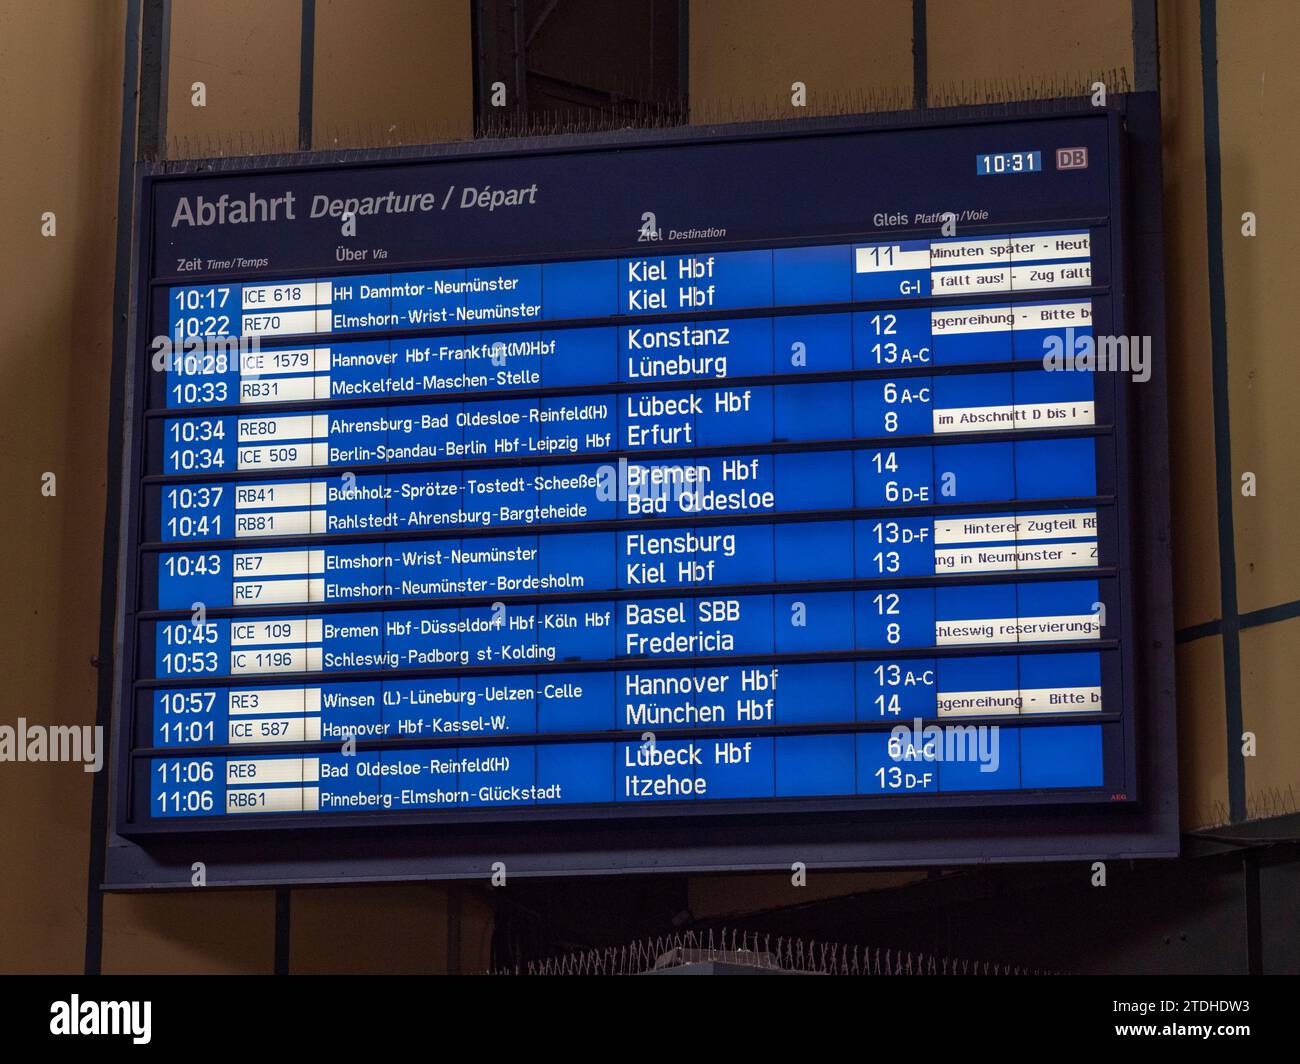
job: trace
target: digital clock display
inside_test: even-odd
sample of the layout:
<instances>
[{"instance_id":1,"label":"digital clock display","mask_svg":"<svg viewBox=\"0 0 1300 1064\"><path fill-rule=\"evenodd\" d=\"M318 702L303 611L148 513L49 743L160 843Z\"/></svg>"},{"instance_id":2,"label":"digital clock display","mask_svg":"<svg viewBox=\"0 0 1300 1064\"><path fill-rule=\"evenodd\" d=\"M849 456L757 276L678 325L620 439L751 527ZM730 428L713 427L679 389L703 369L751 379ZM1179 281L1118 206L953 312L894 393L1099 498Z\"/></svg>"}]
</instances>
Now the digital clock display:
<instances>
[{"instance_id":1,"label":"digital clock display","mask_svg":"<svg viewBox=\"0 0 1300 1064\"><path fill-rule=\"evenodd\" d=\"M1038 172L1042 170L1041 151L1014 151L1012 152L986 153L977 155L977 176Z\"/></svg>"}]
</instances>

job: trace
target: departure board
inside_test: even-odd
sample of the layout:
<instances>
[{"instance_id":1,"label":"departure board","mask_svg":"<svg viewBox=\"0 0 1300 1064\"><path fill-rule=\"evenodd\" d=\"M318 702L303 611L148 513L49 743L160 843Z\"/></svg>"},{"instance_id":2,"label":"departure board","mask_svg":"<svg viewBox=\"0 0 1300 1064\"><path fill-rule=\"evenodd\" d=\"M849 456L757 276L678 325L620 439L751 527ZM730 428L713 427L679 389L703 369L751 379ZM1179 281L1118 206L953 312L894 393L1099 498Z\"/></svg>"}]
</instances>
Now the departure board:
<instances>
[{"instance_id":1,"label":"departure board","mask_svg":"<svg viewBox=\"0 0 1300 1064\"><path fill-rule=\"evenodd\" d=\"M1141 388L1140 343L1119 369L1074 359L1130 336L1122 123L1103 113L892 129L853 128L645 143L152 176L147 180L128 498L117 827L125 835L264 829L360 829L373 840L395 825L649 823L667 816L682 824L869 816L901 833L927 810L1121 808L1140 799L1133 511L1134 390Z\"/></svg>"}]
</instances>

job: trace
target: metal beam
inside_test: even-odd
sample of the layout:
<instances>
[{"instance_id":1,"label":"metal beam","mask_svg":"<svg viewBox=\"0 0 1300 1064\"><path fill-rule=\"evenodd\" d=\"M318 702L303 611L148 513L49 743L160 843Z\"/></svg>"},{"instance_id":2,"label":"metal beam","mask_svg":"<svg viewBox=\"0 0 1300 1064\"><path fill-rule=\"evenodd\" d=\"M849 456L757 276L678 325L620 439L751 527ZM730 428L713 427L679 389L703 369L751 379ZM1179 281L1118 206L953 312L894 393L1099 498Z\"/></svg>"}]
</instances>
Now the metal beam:
<instances>
[{"instance_id":1,"label":"metal beam","mask_svg":"<svg viewBox=\"0 0 1300 1064\"><path fill-rule=\"evenodd\" d=\"M117 582L121 519L123 417L131 293L132 242L137 139L142 82L141 60L144 55L154 68L150 75L156 87L165 80L167 41L156 36L165 22L144 23L141 0L128 0L125 28L119 161L111 358L109 377L106 489L103 556L101 568L100 627L96 664L98 670L95 724L103 738L104 766L111 764L111 725L115 678ZM86 975L99 975L102 967L103 927L103 896L101 889L105 870L109 809L109 773L103 769L94 776L91 806L84 965ZM155 93L152 105L155 119L164 112ZM156 147L160 127L156 123L151 132ZM152 36L148 49L141 37L146 31ZM145 0L146 6L158 7L152 0Z\"/></svg>"},{"instance_id":2,"label":"metal beam","mask_svg":"<svg viewBox=\"0 0 1300 1064\"><path fill-rule=\"evenodd\" d=\"M1217 5L1215 0L1201 0L1200 9L1207 242L1209 282L1212 400L1215 453L1219 559L1221 633L1223 649L1227 775L1230 822L1239 823L1247 819L1245 766L1241 751L1243 724L1240 642L1241 623L1237 586L1237 568L1233 509L1237 486L1231 455L1229 351L1227 334L1222 195L1222 163L1220 145L1217 41Z\"/></svg>"},{"instance_id":3,"label":"metal beam","mask_svg":"<svg viewBox=\"0 0 1300 1064\"><path fill-rule=\"evenodd\" d=\"M1264 975L1263 967L1262 926L1259 854L1248 850L1243 855L1242 860L1245 925L1244 929L1248 975Z\"/></svg>"},{"instance_id":4,"label":"metal beam","mask_svg":"<svg viewBox=\"0 0 1300 1064\"><path fill-rule=\"evenodd\" d=\"M928 107L928 51L927 6L926 0L912 0L913 26L912 52L913 56L913 108L920 110Z\"/></svg>"},{"instance_id":5,"label":"metal beam","mask_svg":"<svg viewBox=\"0 0 1300 1064\"><path fill-rule=\"evenodd\" d=\"M312 146L314 95L314 66L316 5L315 0L302 0L300 40L300 69L298 123L298 146L300 151L310 151Z\"/></svg>"},{"instance_id":6,"label":"metal beam","mask_svg":"<svg viewBox=\"0 0 1300 1064\"><path fill-rule=\"evenodd\" d=\"M278 975L290 975L291 923L291 908L292 890L288 887L278 887L275 891L274 954L273 963L273 974Z\"/></svg>"},{"instance_id":7,"label":"metal beam","mask_svg":"<svg viewBox=\"0 0 1300 1064\"><path fill-rule=\"evenodd\" d=\"M1159 91L1159 54L1157 8L1157 0L1132 0L1131 8L1132 24L1132 41L1134 60L1134 84L1136 91Z\"/></svg>"},{"instance_id":8,"label":"metal beam","mask_svg":"<svg viewBox=\"0 0 1300 1064\"><path fill-rule=\"evenodd\" d=\"M139 44L139 85L137 158L152 160L166 157L169 61L171 24L171 0L143 0Z\"/></svg>"},{"instance_id":9,"label":"metal beam","mask_svg":"<svg viewBox=\"0 0 1300 1064\"><path fill-rule=\"evenodd\" d=\"M544 24L558 7L560 0L549 0L546 6L538 16L529 30L526 35L524 43L526 47L530 46L542 28Z\"/></svg>"}]
</instances>

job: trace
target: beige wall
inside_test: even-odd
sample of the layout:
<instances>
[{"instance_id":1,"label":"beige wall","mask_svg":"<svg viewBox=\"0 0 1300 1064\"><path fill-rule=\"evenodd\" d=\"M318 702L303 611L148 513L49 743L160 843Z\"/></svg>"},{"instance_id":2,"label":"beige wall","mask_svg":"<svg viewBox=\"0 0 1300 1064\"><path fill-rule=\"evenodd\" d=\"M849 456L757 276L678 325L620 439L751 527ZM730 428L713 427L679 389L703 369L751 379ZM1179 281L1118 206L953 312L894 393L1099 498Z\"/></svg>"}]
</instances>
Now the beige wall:
<instances>
[{"instance_id":1,"label":"beige wall","mask_svg":"<svg viewBox=\"0 0 1300 1064\"><path fill-rule=\"evenodd\" d=\"M1300 599L1300 572L1291 532L1300 513L1300 480L1296 475L1295 448L1284 443L1292 433L1300 369L1292 355L1294 328L1288 312L1294 302L1295 246L1300 237L1300 217L1295 208L1295 166L1300 155L1294 99L1300 84L1292 43L1300 29L1300 11L1292 4L1257 0L1245 10L1225 4L1219 16L1224 212L1224 249L1231 380L1232 465L1236 479L1250 471L1259 479L1256 497L1236 496L1234 505L1240 609L1245 612ZM1300 674L1300 622L1294 620L1242 632L1243 729L1256 735L1258 754L1246 760L1247 804L1252 816L1300 809L1300 720L1293 707ZM1250 239L1242 234L1242 214L1248 210L1257 216L1258 235Z\"/></svg>"},{"instance_id":2,"label":"beige wall","mask_svg":"<svg viewBox=\"0 0 1300 1064\"><path fill-rule=\"evenodd\" d=\"M274 963L275 927L275 893L268 891L196 891L159 894L112 894L105 897L102 971L106 974L271 974Z\"/></svg>"},{"instance_id":3,"label":"beige wall","mask_svg":"<svg viewBox=\"0 0 1300 1064\"><path fill-rule=\"evenodd\" d=\"M472 136L472 50L470 46L470 4L456 0L388 0L358 4L353 0L322 0L317 4L315 64L314 146L318 148L386 143L418 143Z\"/></svg>"},{"instance_id":4,"label":"beige wall","mask_svg":"<svg viewBox=\"0 0 1300 1064\"><path fill-rule=\"evenodd\" d=\"M353 0L321 0L317 3L313 76L313 148L332 148L456 139L472 133L470 5L452 0L392 0L358 3ZM171 155L185 157L296 149L298 141L301 6L298 0L173 0L168 122ZM201 81L206 89L206 106L194 107L193 86Z\"/></svg>"},{"instance_id":5,"label":"beige wall","mask_svg":"<svg viewBox=\"0 0 1300 1064\"><path fill-rule=\"evenodd\" d=\"M169 64L167 129L170 157L202 157L245 154L258 150L296 150L298 134L299 34L302 8L297 0L221 0L173 0ZM205 106L195 106L195 84L203 85Z\"/></svg>"},{"instance_id":6,"label":"beige wall","mask_svg":"<svg viewBox=\"0 0 1300 1064\"><path fill-rule=\"evenodd\" d=\"M106 466L107 390L110 359L123 22L120 5L54 0L38 7L15 4L0 7L0 495L0 678L0 721L13 726L19 717L44 725L93 725L96 709L96 673L89 663L97 652ZM75 764L0 763L0 971L75 971L82 966L92 777ZM57 236L41 236L41 214L56 214ZM56 496L42 497L41 476L56 473Z\"/></svg>"},{"instance_id":7,"label":"beige wall","mask_svg":"<svg viewBox=\"0 0 1300 1064\"><path fill-rule=\"evenodd\" d=\"M453 969L469 973L480 973L488 967L492 923L490 910L480 896L488 888L481 884L460 887L460 949L454 965L449 965L448 888L429 884L400 884L390 886L299 889L292 892L290 972L297 974L367 973L382 974L437 974Z\"/></svg>"},{"instance_id":8,"label":"beige wall","mask_svg":"<svg viewBox=\"0 0 1300 1064\"><path fill-rule=\"evenodd\" d=\"M1300 618L1242 631L1241 638L1243 729L1255 736L1257 750L1254 756L1245 758L1247 813L1252 817L1294 813L1300 808L1300 715L1296 706L1296 692L1300 685Z\"/></svg>"},{"instance_id":9,"label":"beige wall","mask_svg":"<svg viewBox=\"0 0 1300 1064\"><path fill-rule=\"evenodd\" d=\"M1224 264L1229 334L1233 473L1254 472L1258 478L1258 495L1251 499L1237 494L1234 507L1240 608L1245 612L1300 599L1300 557L1293 532L1300 515L1300 476L1296 476L1297 452L1292 443L1300 384L1300 362L1295 357L1296 248L1300 246L1300 214L1296 202L1300 155L1300 120L1295 107L1300 84L1297 44L1300 40L1300 6L1287 0L1254 0L1219 4L1221 140L1223 167ZM1242 213L1255 212L1259 234L1251 239L1242 235Z\"/></svg>"},{"instance_id":10,"label":"beige wall","mask_svg":"<svg viewBox=\"0 0 1300 1064\"><path fill-rule=\"evenodd\" d=\"M1300 36L1300 7L1277 0L1254 0L1246 5L1221 4L1219 17L1224 244L1229 350L1233 472L1236 479L1251 471L1259 478L1256 497L1236 495L1234 505L1240 608L1244 613L1300 599L1300 564L1292 532L1300 516L1300 479L1292 437L1300 385L1300 364L1294 356L1295 249L1300 241L1300 212L1295 207L1297 165L1300 161L1300 121L1294 105L1300 86L1294 43ZM1300 809L1300 723L1295 693L1300 687L1300 621L1292 620L1242 631L1243 727L1257 737L1257 755L1246 759L1247 806L1253 816ZM1248 210L1256 215L1259 234L1251 239L1242 234L1242 214Z\"/></svg>"},{"instance_id":11,"label":"beige wall","mask_svg":"<svg viewBox=\"0 0 1300 1064\"><path fill-rule=\"evenodd\" d=\"M0 437L3 481L0 636L5 722L86 723L93 721L105 475L114 455L105 448L124 1L49 0L39 5L0 0ZM1290 43L1300 38L1300 6L1287 0L1243 0L1219 5L1221 119L1234 474L1256 472L1260 494L1234 502L1241 607L1245 611L1300 599L1300 565L1289 541L1300 497L1287 438L1298 381L1288 321L1300 216L1291 203L1300 146L1295 108L1300 76ZM905 106L912 96L909 0L697 0L690 6L690 80L694 121ZM1219 614L1198 13L1195 4L1160 4L1177 626L1213 622ZM325 146L467 135L472 128L468 0L320 0L317 18L315 144ZM299 5L295 0L174 0L168 127L174 154L228 153L296 145ZM74 766L0 765L0 969L76 971L83 951L91 778ZM1127 0L1078 5L1064 0L929 0L929 46L932 100L976 100L1084 81L1132 64ZM110 897L105 907L105 970L267 971L272 963L273 893L251 892ZM435 970L446 961L446 890L422 886L294 891L293 970ZM1246 768L1252 814L1275 810L1300 788L1295 705L1300 620L1246 630L1241 639L1244 724L1258 736L1259 754ZM1208 635L1178 648L1181 802L1188 828L1222 821L1227 799L1226 767L1238 744L1226 736L1222 640ZM691 903L703 912L734 913L784 899L782 882L728 878L694 882ZM481 895L466 892L462 967L484 964L490 921ZM837 892L889 885L887 876L850 876L833 884ZM810 106L800 113L789 107L791 81L807 83ZM1240 213L1258 214L1259 237L1240 236ZM58 475L58 495L42 498L39 477L48 470ZM40 236L40 213L57 212L58 236ZM190 106L193 82L206 83L207 107Z\"/></svg>"},{"instance_id":12,"label":"beige wall","mask_svg":"<svg viewBox=\"0 0 1300 1064\"><path fill-rule=\"evenodd\" d=\"M1086 5L1070 0L927 0L927 31L932 97L942 103L978 102L1008 98L1038 98L1077 92L1099 76L1133 68L1129 0L1091 0Z\"/></svg>"},{"instance_id":13,"label":"beige wall","mask_svg":"<svg viewBox=\"0 0 1300 1064\"><path fill-rule=\"evenodd\" d=\"M692 121L699 123L910 107L912 95L911 48L900 48L898 41L911 41L911 0L881 0L872 4L853 0L805 0L799 4L780 0L692 0L689 15L689 86ZM807 106L801 109L791 106L793 82L803 82L807 90Z\"/></svg>"}]
</instances>

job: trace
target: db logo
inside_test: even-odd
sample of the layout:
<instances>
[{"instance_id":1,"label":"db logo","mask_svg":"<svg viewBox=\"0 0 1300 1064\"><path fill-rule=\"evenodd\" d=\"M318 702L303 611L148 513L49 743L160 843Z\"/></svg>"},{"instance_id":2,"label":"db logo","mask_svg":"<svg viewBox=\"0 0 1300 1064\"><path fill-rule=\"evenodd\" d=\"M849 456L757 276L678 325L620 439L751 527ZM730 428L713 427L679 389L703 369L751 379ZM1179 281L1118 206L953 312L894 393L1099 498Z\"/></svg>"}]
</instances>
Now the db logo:
<instances>
[{"instance_id":1,"label":"db logo","mask_svg":"<svg viewBox=\"0 0 1300 1064\"><path fill-rule=\"evenodd\" d=\"M1061 170L1071 170L1086 169L1088 165L1088 149L1084 146L1074 148L1061 148L1056 150L1056 169Z\"/></svg>"}]
</instances>

